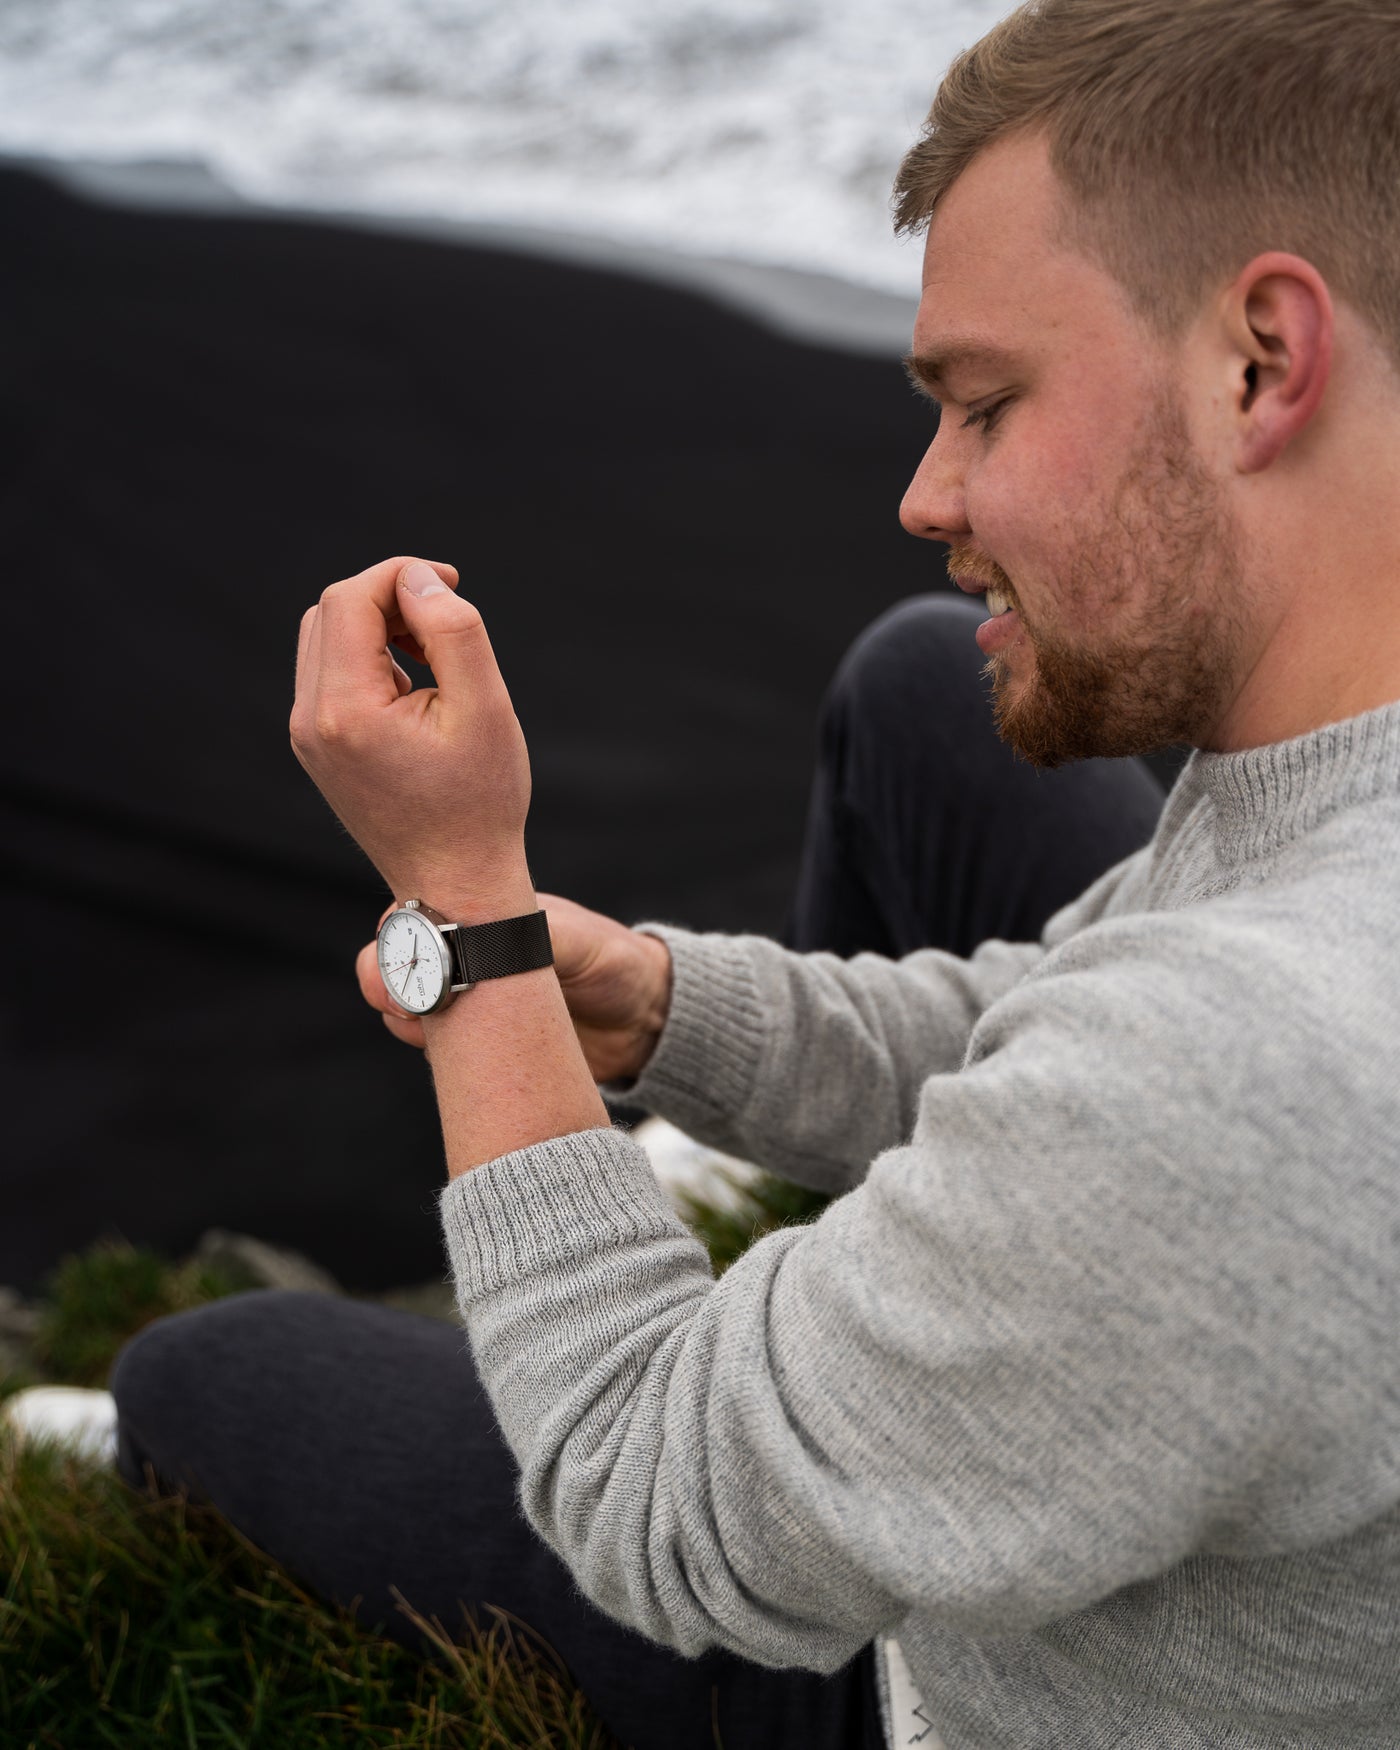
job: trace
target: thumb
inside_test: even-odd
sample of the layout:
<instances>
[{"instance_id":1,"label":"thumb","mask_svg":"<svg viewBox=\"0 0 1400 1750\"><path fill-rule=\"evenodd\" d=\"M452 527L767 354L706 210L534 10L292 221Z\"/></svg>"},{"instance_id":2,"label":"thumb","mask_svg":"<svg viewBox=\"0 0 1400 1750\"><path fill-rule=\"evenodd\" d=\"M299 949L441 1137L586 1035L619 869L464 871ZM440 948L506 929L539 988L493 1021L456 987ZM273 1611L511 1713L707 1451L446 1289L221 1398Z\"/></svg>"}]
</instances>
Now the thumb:
<instances>
[{"instance_id":1,"label":"thumb","mask_svg":"<svg viewBox=\"0 0 1400 1750\"><path fill-rule=\"evenodd\" d=\"M442 704L462 706L481 703L489 688L504 689L480 612L474 605L456 594L430 565L416 560L405 566L398 579L399 608L407 628L417 641L432 672Z\"/></svg>"}]
</instances>

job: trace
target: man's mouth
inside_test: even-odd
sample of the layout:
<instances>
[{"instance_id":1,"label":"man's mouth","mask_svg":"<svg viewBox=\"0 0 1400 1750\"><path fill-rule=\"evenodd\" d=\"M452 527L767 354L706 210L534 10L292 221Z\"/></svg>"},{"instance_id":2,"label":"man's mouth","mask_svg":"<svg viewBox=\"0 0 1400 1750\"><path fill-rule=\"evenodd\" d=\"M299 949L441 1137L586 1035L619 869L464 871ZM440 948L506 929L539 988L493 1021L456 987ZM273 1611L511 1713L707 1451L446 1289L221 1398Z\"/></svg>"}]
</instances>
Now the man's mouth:
<instances>
[{"instance_id":1,"label":"man's mouth","mask_svg":"<svg viewBox=\"0 0 1400 1750\"><path fill-rule=\"evenodd\" d=\"M988 588L985 597L990 616L996 617L1011 610L1013 606L1011 599L1005 592L995 588Z\"/></svg>"}]
</instances>

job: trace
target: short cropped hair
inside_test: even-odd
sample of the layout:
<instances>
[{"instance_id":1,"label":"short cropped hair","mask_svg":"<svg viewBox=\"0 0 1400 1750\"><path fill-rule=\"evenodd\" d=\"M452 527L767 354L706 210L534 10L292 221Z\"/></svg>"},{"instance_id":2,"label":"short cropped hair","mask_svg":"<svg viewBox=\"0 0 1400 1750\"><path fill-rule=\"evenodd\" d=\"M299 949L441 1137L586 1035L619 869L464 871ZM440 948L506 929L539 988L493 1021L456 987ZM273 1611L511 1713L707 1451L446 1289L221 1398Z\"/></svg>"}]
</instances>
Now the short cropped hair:
<instances>
[{"instance_id":1,"label":"short cropped hair","mask_svg":"<svg viewBox=\"0 0 1400 1750\"><path fill-rule=\"evenodd\" d=\"M1166 339L1181 338L1211 287L1225 285L1256 255L1273 249L1301 255L1371 326L1400 367L1400 0L1028 0L951 64L920 135L900 166L894 189L896 231L922 231L942 196L978 153L1003 136L1044 133L1053 167L1067 194L1063 238L1116 277L1151 330Z\"/></svg>"}]
</instances>

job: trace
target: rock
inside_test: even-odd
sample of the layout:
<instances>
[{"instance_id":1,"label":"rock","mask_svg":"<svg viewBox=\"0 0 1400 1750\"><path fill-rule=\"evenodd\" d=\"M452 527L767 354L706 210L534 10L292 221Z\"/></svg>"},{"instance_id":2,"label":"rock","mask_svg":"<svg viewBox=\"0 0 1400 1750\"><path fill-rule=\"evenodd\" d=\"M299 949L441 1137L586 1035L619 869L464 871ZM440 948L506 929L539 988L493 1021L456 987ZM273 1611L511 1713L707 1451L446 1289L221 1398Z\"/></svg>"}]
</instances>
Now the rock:
<instances>
[{"instance_id":1,"label":"rock","mask_svg":"<svg viewBox=\"0 0 1400 1750\"><path fill-rule=\"evenodd\" d=\"M0 1286L0 1339L20 1343L29 1343L37 1333L41 1316L37 1308L30 1305L14 1289Z\"/></svg>"},{"instance_id":2,"label":"rock","mask_svg":"<svg viewBox=\"0 0 1400 1750\"><path fill-rule=\"evenodd\" d=\"M31 1372L33 1365L32 1344L38 1330L41 1316L37 1308L30 1305L13 1289L0 1287L0 1380L17 1374L22 1376Z\"/></svg>"},{"instance_id":3,"label":"rock","mask_svg":"<svg viewBox=\"0 0 1400 1750\"><path fill-rule=\"evenodd\" d=\"M65 1387L40 1386L28 1388L9 1398L0 1410L0 1422L22 1441L55 1441L81 1457L109 1466L115 1465L117 1453L117 1415L114 1400L107 1391Z\"/></svg>"},{"instance_id":4,"label":"rock","mask_svg":"<svg viewBox=\"0 0 1400 1750\"><path fill-rule=\"evenodd\" d=\"M212 1269L219 1269L258 1288L337 1294L343 1292L331 1274L299 1253L276 1247L258 1239L214 1228L202 1236L193 1254L195 1261Z\"/></svg>"},{"instance_id":5,"label":"rock","mask_svg":"<svg viewBox=\"0 0 1400 1750\"><path fill-rule=\"evenodd\" d=\"M224 1272L238 1283L257 1288L280 1289L341 1295L345 1292L328 1271L305 1256L250 1236L215 1228L203 1234L192 1255L192 1262ZM380 1293L355 1297L451 1323L458 1318L453 1283L440 1278Z\"/></svg>"},{"instance_id":6,"label":"rock","mask_svg":"<svg viewBox=\"0 0 1400 1750\"><path fill-rule=\"evenodd\" d=\"M398 1289L373 1297L378 1304L447 1322L456 1322L458 1318L455 1290L451 1282L438 1279L421 1284Z\"/></svg>"}]
</instances>

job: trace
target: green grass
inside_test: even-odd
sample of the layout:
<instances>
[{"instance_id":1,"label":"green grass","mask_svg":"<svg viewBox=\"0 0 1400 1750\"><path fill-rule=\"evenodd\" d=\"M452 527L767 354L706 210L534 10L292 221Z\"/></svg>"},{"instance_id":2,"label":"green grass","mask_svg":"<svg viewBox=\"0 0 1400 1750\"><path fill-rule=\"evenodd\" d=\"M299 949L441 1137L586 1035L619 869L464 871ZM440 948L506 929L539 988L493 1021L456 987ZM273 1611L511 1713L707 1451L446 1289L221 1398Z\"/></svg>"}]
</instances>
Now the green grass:
<instances>
[{"instance_id":1,"label":"green grass","mask_svg":"<svg viewBox=\"0 0 1400 1750\"><path fill-rule=\"evenodd\" d=\"M343 1746L437 1750L613 1750L613 1742L549 1649L523 1625L495 1612L488 1622L428 1623L401 1605L430 1641L432 1655L423 1657L307 1595L289 1575L210 1509L130 1491L112 1471L47 1444L19 1445L0 1431L0 1744L4 1750L232 1746L261 1750L320 1750ZM121 1345L153 1319L247 1287L225 1273L167 1263L149 1252L109 1243L64 1261L46 1287L32 1365L0 1380L0 1397L35 1382L101 1386Z\"/></svg>"},{"instance_id":2,"label":"green grass","mask_svg":"<svg viewBox=\"0 0 1400 1750\"><path fill-rule=\"evenodd\" d=\"M548 1648L525 1627L498 1613L487 1623L428 1624L403 1605L435 1649L424 1658L315 1600L211 1510L130 1491L112 1472L43 1444L20 1446L0 1431L0 1744L5 1750L233 1746L243 1750L324 1750L345 1745L377 1750L616 1750ZM0 1397L35 1382L102 1386L120 1346L151 1320L249 1286L191 1263L175 1265L123 1245L108 1244L64 1261L47 1286L31 1364L0 1380ZM686 1215L722 1270L765 1230L815 1215L827 1200L773 1178L738 1190L742 1206L724 1213L693 1204Z\"/></svg>"},{"instance_id":3,"label":"green grass","mask_svg":"<svg viewBox=\"0 0 1400 1750\"><path fill-rule=\"evenodd\" d=\"M438 1656L426 1659L357 1627L352 1619L315 1601L211 1511L132 1493L111 1472L42 1444L22 1446L0 1443L0 1744L70 1750L90 1746L409 1746L432 1750L498 1750L527 1745L603 1750L612 1743L543 1644L502 1616L485 1626L462 1624L456 1643L427 1623Z\"/></svg>"},{"instance_id":4,"label":"green grass","mask_svg":"<svg viewBox=\"0 0 1400 1750\"><path fill-rule=\"evenodd\" d=\"M143 1327L159 1318L250 1287L252 1283L192 1262L173 1266L150 1252L108 1242L62 1262L45 1287L41 1325L35 1343L36 1363L49 1381L81 1386L103 1387L118 1350Z\"/></svg>"}]
</instances>

